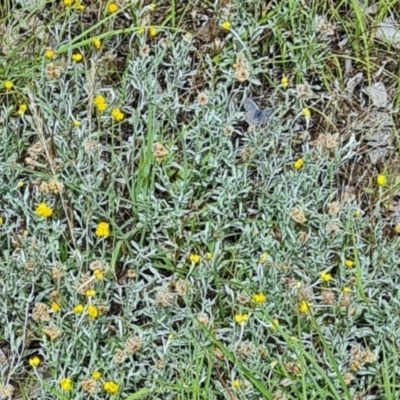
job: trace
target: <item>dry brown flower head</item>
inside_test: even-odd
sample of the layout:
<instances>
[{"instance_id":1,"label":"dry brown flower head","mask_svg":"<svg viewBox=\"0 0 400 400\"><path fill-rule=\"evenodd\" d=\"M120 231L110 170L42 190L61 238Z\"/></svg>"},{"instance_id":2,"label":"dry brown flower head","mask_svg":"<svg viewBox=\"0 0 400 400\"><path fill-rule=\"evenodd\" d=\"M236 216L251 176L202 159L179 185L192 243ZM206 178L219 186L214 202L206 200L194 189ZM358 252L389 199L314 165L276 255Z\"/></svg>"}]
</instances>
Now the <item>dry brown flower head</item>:
<instances>
[{"instance_id":1,"label":"dry brown flower head","mask_svg":"<svg viewBox=\"0 0 400 400\"><path fill-rule=\"evenodd\" d=\"M36 303L32 312L32 319L37 322L45 322L50 321L49 309L47 305L43 303Z\"/></svg>"},{"instance_id":2,"label":"dry brown flower head","mask_svg":"<svg viewBox=\"0 0 400 400\"><path fill-rule=\"evenodd\" d=\"M296 223L300 223L300 224L305 222L306 220L306 218L303 212L300 210L296 208L293 208L290 213L291 217Z\"/></svg>"},{"instance_id":3,"label":"dry brown flower head","mask_svg":"<svg viewBox=\"0 0 400 400\"><path fill-rule=\"evenodd\" d=\"M143 343L139 336L133 336L126 341L125 345L125 349L126 353L130 354L134 354L135 353L143 347Z\"/></svg>"}]
</instances>

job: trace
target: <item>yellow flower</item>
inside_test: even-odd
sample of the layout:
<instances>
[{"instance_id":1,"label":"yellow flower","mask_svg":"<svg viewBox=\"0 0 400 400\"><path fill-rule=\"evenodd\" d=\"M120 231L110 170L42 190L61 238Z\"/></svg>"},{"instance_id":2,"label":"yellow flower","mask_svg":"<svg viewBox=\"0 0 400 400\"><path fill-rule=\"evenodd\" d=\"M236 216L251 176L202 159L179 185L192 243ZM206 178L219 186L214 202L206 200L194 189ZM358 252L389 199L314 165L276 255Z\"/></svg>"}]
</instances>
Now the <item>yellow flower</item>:
<instances>
[{"instance_id":1,"label":"yellow flower","mask_svg":"<svg viewBox=\"0 0 400 400\"><path fill-rule=\"evenodd\" d=\"M87 312L90 318L94 319L98 317L98 310L95 306L90 304L87 308Z\"/></svg>"},{"instance_id":2,"label":"yellow flower","mask_svg":"<svg viewBox=\"0 0 400 400\"><path fill-rule=\"evenodd\" d=\"M306 313L308 312L310 308L310 304L307 301L303 300L302 300L299 306L299 309L300 313Z\"/></svg>"},{"instance_id":3,"label":"yellow flower","mask_svg":"<svg viewBox=\"0 0 400 400\"><path fill-rule=\"evenodd\" d=\"M41 361L39 357L38 356L34 356L29 359L29 363L31 367L36 368L40 365Z\"/></svg>"},{"instance_id":4,"label":"yellow flower","mask_svg":"<svg viewBox=\"0 0 400 400\"><path fill-rule=\"evenodd\" d=\"M63 0L64 5L66 6L70 6L72 5L74 0Z\"/></svg>"},{"instance_id":5,"label":"yellow flower","mask_svg":"<svg viewBox=\"0 0 400 400\"><path fill-rule=\"evenodd\" d=\"M361 210L356 210L354 214L355 217L358 218L362 215L362 214Z\"/></svg>"},{"instance_id":6,"label":"yellow flower","mask_svg":"<svg viewBox=\"0 0 400 400\"><path fill-rule=\"evenodd\" d=\"M229 21L225 21L221 24L221 28L226 31L230 31L231 29L231 23Z\"/></svg>"},{"instance_id":7,"label":"yellow flower","mask_svg":"<svg viewBox=\"0 0 400 400\"><path fill-rule=\"evenodd\" d=\"M96 295L96 291L93 289L88 289L85 293L86 297L91 298L89 297L94 297Z\"/></svg>"},{"instance_id":8,"label":"yellow flower","mask_svg":"<svg viewBox=\"0 0 400 400\"><path fill-rule=\"evenodd\" d=\"M349 294L351 293L351 289L348 287L344 287L343 286L342 291L344 294Z\"/></svg>"},{"instance_id":9,"label":"yellow flower","mask_svg":"<svg viewBox=\"0 0 400 400\"><path fill-rule=\"evenodd\" d=\"M5 81L4 83L4 87L7 91L12 89L14 85L13 86L13 82L9 81Z\"/></svg>"},{"instance_id":10,"label":"yellow flower","mask_svg":"<svg viewBox=\"0 0 400 400\"><path fill-rule=\"evenodd\" d=\"M18 111L17 111L20 116L25 115L23 114L27 111L27 107L28 108L26 104L21 104L18 109Z\"/></svg>"},{"instance_id":11,"label":"yellow flower","mask_svg":"<svg viewBox=\"0 0 400 400\"><path fill-rule=\"evenodd\" d=\"M311 112L310 109L306 108L305 107L302 111L304 116L306 117L304 118L309 118L311 116Z\"/></svg>"},{"instance_id":12,"label":"yellow flower","mask_svg":"<svg viewBox=\"0 0 400 400\"><path fill-rule=\"evenodd\" d=\"M261 293L257 293L252 296L252 301L257 304L260 304L265 302L266 301L266 297L265 295Z\"/></svg>"},{"instance_id":13,"label":"yellow flower","mask_svg":"<svg viewBox=\"0 0 400 400\"><path fill-rule=\"evenodd\" d=\"M96 381L100 379L101 377L101 373L99 371L95 371L93 372L91 377Z\"/></svg>"},{"instance_id":14,"label":"yellow flower","mask_svg":"<svg viewBox=\"0 0 400 400\"><path fill-rule=\"evenodd\" d=\"M272 322L271 326L271 330L274 331L279 327L279 321L276 319L275 318Z\"/></svg>"},{"instance_id":15,"label":"yellow flower","mask_svg":"<svg viewBox=\"0 0 400 400\"><path fill-rule=\"evenodd\" d=\"M107 108L107 104L104 97L101 95L99 95L95 97L94 102L95 107L99 110L97 111L104 112Z\"/></svg>"},{"instance_id":16,"label":"yellow flower","mask_svg":"<svg viewBox=\"0 0 400 400\"><path fill-rule=\"evenodd\" d=\"M59 381L60 387L61 385L62 390L66 391L70 391L72 388L72 380L69 378L64 378Z\"/></svg>"},{"instance_id":17,"label":"yellow flower","mask_svg":"<svg viewBox=\"0 0 400 400\"><path fill-rule=\"evenodd\" d=\"M150 37L154 37L156 36L158 32L157 32L156 28L153 28L153 27L149 29L149 33Z\"/></svg>"},{"instance_id":18,"label":"yellow flower","mask_svg":"<svg viewBox=\"0 0 400 400\"><path fill-rule=\"evenodd\" d=\"M0 217L0 225L3 225L3 219L4 218Z\"/></svg>"},{"instance_id":19,"label":"yellow flower","mask_svg":"<svg viewBox=\"0 0 400 400\"><path fill-rule=\"evenodd\" d=\"M106 238L109 236L110 232L110 228L108 223L104 222L100 222L97 226L95 233L96 236L98 237L102 237Z\"/></svg>"},{"instance_id":20,"label":"yellow flower","mask_svg":"<svg viewBox=\"0 0 400 400\"><path fill-rule=\"evenodd\" d=\"M82 61L83 57L82 54L78 53L74 53L71 58L73 58L71 59L75 62L79 62Z\"/></svg>"},{"instance_id":21,"label":"yellow flower","mask_svg":"<svg viewBox=\"0 0 400 400\"><path fill-rule=\"evenodd\" d=\"M377 175L377 183L379 186L383 186L386 185L387 181L387 179L385 175L381 174Z\"/></svg>"},{"instance_id":22,"label":"yellow flower","mask_svg":"<svg viewBox=\"0 0 400 400\"><path fill-rule=\"evenodd\" d=\"M119 7L118 6L118 5L114 3L110 3L108 7L108 11L109 13L113 13L117 12Z\"/></svg>"},{"instance_id":23,"label":"yellow flower","mask_svg":"<svg viewBox=\"0 0 400 400\"><path fill-rule=\"evenodd\" d=\"M101 46L101 42L98 38L94 38L92 41L93 46L97 49L99 49Z\"/></svg>"},{"instance_id":24,"label":"yellow flower","mask_svg":"<svg viewBox=\"0 0 400 400\"><path fill-rule=\"evenodd\" d=\"M52 59L53 58L55 53L54 50L50 49L46 50L44 54L45 58L50 59Z\"/></svg>"},{"instance_id":25,"label":"yellow flower","mask_svg":"<svg viewBox=\"0 0 400 400\"><path fill-rule=\"evenodd\" d=\"M114 120L118 122L122 121L124 118L124 113L122 112L118 109L114 109L111 111L111 115Z\"/></svg>"},{"instance_id":26,"label":"yellow flower","mask_svg":"<svg viewBox=\"0 0 400 400\"><path fill-rule=\"evenodd\" d=\"M41 217L48 218L52 216L53 212L52 208L48 206L44 203L40 203L37 207L35 211L35 213L36 215Z\"/></svg>"},{"instance_id":27,"label":"yellow flower","mask_svg":"<svg viewBox=\"0 0 400 400\"><path fill-rule=\"evenodd\" d=\"M238 380L234 380L232 383L232 387L235 389L239 389L241 385L240 381Z\"/></svg>"},{"instance_id":28,"label":"yellow flower","mask_svg":"<svg viewBox=\"0 0 400 400\"><path fill-rule=\"evenodd\" d=\"M333 279L331 274L330 274L325 271L324 271L320 273L320 277L323 282L328 282L332 280Z\"/></svg>"},{"instance_id":29,"label":"yellow flower","mask_svg":"<svg viewBox=\"0 0 400 400\"><path fill-rule=\"evenodd\" d=\"M77 128L82 124L77 120L73 120L73 125L76 129Z\"/></svg>"},{"instance_id":30,"label":"yellow flower","mask_svg":"<svg viewBox=\"0 0 400 400\"><path fill-rule=\"evenodd\" d=\"M73 309L73 312L76 314L81 314L83 312L84 308L85 307L81 304L76 305Z\"/></svg>"},{"instance_id":31,"label":"yellow flower","mask_svg":"<svg viewBox=\"0 0 400 400\"><path fill-rule=\"evenodd\" d=\"M79 2L78 2L74 4L74 8L79 11L82 12L85 10L85 6Z\"/></svg>"},{"instance_id":32,"label":"yellow flower","mask_svg":"<svg viewBox=\"0 0 400 400\"><path fill-rule=\"evenodd\" d=\"M246 314L236 314L234 317L235 322L239 324L246 324L244 323L248 322L248 315Z\"/></svg>"},{"instance_id":33,"label":"yellow flower","mask_svg":"<svg viewBox=\"0 0 400 400\"><path fill-rule=\"evenodd\" d=\"M208 252L205 254L205 259L209 261L210 260L211 260L213 256L212 253Z\"/></svg>"},{"instance_id":34,"label":"yellow flower","mask_svg":"<svg viewBox=\"0 0 400 400\"><path fill-rule=\"evenodd\" d=\"M154 2L153 4L151 4L148 6L150 10L151 11L155 11L157 6Z\"/></svg>"},{"instance_id":35,"label":"yellow flower","mask_svg":"<svg viewBox=\"0 0 400 400\"><path fill-rule=\"evenodd\" d=\"M170 341L174 338L174 334L172 333L171 332L168 336L168 340Z\"/></svg>"},{"instance_id":36,"label":"yellow flower","mask_svg":"<svg viewBox=\"0 0 400 400\"><path fill-rule=\"evenodd\" d=\"M144 28L139 28L137 32L139 35L140 35L144 34L145 30Z\"/></svg>"},{"instance_id":37,"label":"yellow flower","mask_svg":"<svg viewBox=\"0 0 400 400\"><path fill-rule=\"evenodd\" d=\"M95 279L100 280L104 279L103 278L103 274L102 271L98 270L95 270L93 273L93 274L95 278Z\"/></svg>"},{"instance_id":38,"label":"yellow flower","mask_svg":"<svg viewBox=\"0 0 400 400\"><path fill-rule=\"evenodd\" d=\"M346 259L345 262L345 266L348 268L352 268L354 266L354 262L352 260Z\"/></svg>"},{"instance_id":39,"label":"yellow flower","mask_svg":"<svg viewBox=\"0 0 400 400\"><path fill-rule=\"evenodd\" d=\"M287 88L289 85L289 79L287 77L283 76L281 80L281 85L285 88Z\"/></svg>"},{"instance_id":40,"label":"yellow flower","mask_svg":"<svg viewBox=\"0 0 400 400\"><path fill-rule=\"evenodd\" d=\"M265 252L261 254L259 262L261 263L259 264L266 264L268 259L268 253Z\"/></svg>"},{"instance_id":41,"label":"yellow flower","mask_svg":"<svg viewBox=\"0 0 400 400\"><path fill-rule=\"evenodd\" d=\"M52 302L51 308L54 313L58 313L60 311L60 307L59 304L58 304L54 302L53 304Z\"/></svg>"},{"instance_id":42,"label":"yellow flower","mask_svg":"<svg viewBox=\"0 0 400 400\"><path fill-rule=\"evenodd\" d=\"M190 262L194 264L196 264L200 262L201 258L199 255L195 254L190 254L189 259Z\"/></svg>"},{"instance_id":43,"label":"yellow flower","mask_svg":"<svg viewBox=\"0 0 400 400\"><path fill-rule=\"evenodd\" d=\"M119 388L118 384L112 381L107 381L103 383L103 390L109 393L110 394L114 394L118 392Z\"/></svg>"},{"instance_id":44,"label":"yellow flower","mask_svg":"<svg viewBox=\"0 0 400 400\"><path fill-rule=\"evenodd\" d=\"M24 182L23 181L19 181L17 184L18 189L19 188L22 188L24 186Z\"/></svg>"},{"instance_id":45,"label":"yellow flower","mask_svg":"<svg viewBox=\"0 0 400 400\"><path fill-rule=\"evenodd\" d=\"M293 167L297 170L301 169L302 168L304 164L304 160L301 158L300 158L294 162Z\"/></svg>"}]
</instances>

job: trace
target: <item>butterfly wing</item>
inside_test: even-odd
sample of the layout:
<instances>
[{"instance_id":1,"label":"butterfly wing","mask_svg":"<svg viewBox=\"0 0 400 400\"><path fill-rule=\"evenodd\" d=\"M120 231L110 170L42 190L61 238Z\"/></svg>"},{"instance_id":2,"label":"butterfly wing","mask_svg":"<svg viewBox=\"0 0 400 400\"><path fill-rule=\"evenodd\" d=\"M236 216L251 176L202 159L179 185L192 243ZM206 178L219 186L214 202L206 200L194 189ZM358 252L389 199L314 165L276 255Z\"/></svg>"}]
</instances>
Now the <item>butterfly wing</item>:
<instances>
[{"instance_id":1,"label":"butterfly wing","mask_svg":"<svg viewBox=\"0 0 400 400\"><path fill-rule=\"evenodd\" d=\"M259 120L260 114L260 110L258 106L254 103L254 101L249 98L246 98L245 102L244 107L246 111L246 119L250 124L254 125L258 125L260 124Z\"/></svg>"},{"instance_id":2,"label":"butterfly wing","mask_svg":"<svg viewBox=\"0 0 400 400\"><path fill-rule=\"evenodd\" d=\"M246 113L246 120L252 125L260 125L266 122L266 121L268 117L272 112L272 108L268 108L264 110L260 110L259 108L252 99L248 98L246 98L244 106Z\"/></svg>"}]
</instances>

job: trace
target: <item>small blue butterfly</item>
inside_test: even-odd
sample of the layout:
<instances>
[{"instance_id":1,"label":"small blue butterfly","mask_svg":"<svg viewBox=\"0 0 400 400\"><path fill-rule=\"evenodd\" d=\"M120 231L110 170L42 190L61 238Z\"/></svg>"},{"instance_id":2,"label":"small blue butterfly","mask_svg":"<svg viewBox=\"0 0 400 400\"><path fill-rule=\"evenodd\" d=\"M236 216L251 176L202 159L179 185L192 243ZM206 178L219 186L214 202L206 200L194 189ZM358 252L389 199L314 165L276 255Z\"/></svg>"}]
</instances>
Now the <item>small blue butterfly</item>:
<instances>
[{"instance_id":1,"label":"small blue butterfly","mask_svg":"<svg viewBox=\"0 0 400 400\"><path fill-rule=\"evenodd\" d=\"M272 113L273 109L271 108L267 108L263 110L262 110L256 105L254 101L249 98L246 98L245 102L244 107L246 111L246 119L249 124L254 125L260 125L264 124L267 120L267 119Z\"/></svg>"}]
</instances>

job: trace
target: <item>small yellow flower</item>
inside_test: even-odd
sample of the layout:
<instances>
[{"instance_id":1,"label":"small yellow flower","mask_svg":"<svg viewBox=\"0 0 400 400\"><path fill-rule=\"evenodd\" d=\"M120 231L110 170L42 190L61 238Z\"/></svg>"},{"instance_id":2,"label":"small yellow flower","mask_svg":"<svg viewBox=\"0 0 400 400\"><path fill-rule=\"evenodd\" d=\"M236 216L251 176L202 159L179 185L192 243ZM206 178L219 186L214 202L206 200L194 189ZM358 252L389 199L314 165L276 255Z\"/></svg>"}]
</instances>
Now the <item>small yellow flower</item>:
<instances>
[{"instance_id":1,"label":"small yellow flower","mask_svg":"<svg viewBox=\"0 0 400 400\"><path fill-rule=\"evenodd\" d=\"M237 390L238 389L240 388L241 384L239 380L234 380L232 383L232 387Z\"/></svg>"},{"instance_id":2,"label":"small yellow flower","mask_svg":"<svg viewBox=\"0 0 400 400\"><path fill-rule=\"evenodd\" d=\"M264 252L265 253L262 253L259 260L260 264L266 264L268 259L268 253Z\"/></svg>"},{"instance_id":3,"label":"small yellow flower","mask_svg":"<svg viewBox=\"0 0 400 400\"><path fill-rule=\"evenodd\" d=\"M112 381L107 381L103 383L103 390L109 393L110 394L114 394L118 392L119 388L118 384Z\"/></svg>"},{"instance_id":4,"label":"small yellow flower","mask_svg":"<svg viewBox=\"0 0 400 400\"><path fill-rule=\"evenodd\" d=\"M93 46L97 49L99 49L101 46L101 42L98 38L94 38L92 41Z\"/></svg>"},{"instance_id":5,"label":"small yellow flower","mask_svg":"<svg viewBox=\"0 0 400 400\"><path fill-rule=\"evenodd\" d=\"M96 291L93 289L88 289L85 293L86 297L90 298L95 296L96 295Z\"/></svg>"},{"instance_id":6,"label":"small yellow flower","mask_svg":"<svg viewBox=\"0 0 400 400\"><path fill-rule=\"evenodd\" d=\"M246 324L244 323L248 322L248 315L246 314L236 314L234 317L235 322L239 324Z\"/></svg>"},{"instance_id":7,"label":"small yellow flower","mask_svg":"<svg viewBox=\"0 0 400 400\"><path fill-rule=\"evenodd\" d=\"M231 29L231 23L229 21L225 21L221 24L221 28L226 31L230 31Z\"/></svg>"},{"instance_id":8,"label":"small yellow flower","mask_svg":"<svg viewBox=\"0 0 400 400\"><path fill-rule=\"evenodd\" d=\"M4 218L0 217L0 226L3 225L3 219Z\"/></svg>"},{"instance_id":9,"label":"small yellow flower","mask_svg":"<svg viewBox=\"0 0 400 400\"><path fill-rule=\"evenodd\" d=\"M73 309L73 312L76 314L81 314L83 312L84 308L85 307L81 304L76 305Z\"/></svg>"},{"instance_id":10,"label":"small yellow flower","mask_svg":"<svg viewBox=\"0 0 400 400\"><path fill-rule=\"evenodd\" d=\"M190 254L189 259L190 262L194 264L196 264L200 262L201 258L199 255L195 254Z\"/></svg>"},{"instance_id":11,"label":"small yellow flower","mask_svg":"<svg viewBox=\"0 0 400 400\"><path fill-rule=\"evenodd\" d=\"M14 85L13 86L13 82L9 81L5 81L4 84L5 91L6 89L7 91L12 89Z\"/></svg>"},{"instance_id":12,"label":"small yellow flower","mask_svg":"<svg viewBox=\"0 0 400 400\"><path fill-rule=\"evenodd\" d=\"M154 3L152 4L151 4L148 6L150 10L151 12L152 10L152 12L156 10L157 5Z\"/></svg>"},{"instance_id":13,"label":"small yellow flower","mask_svg":"<svg viewBox=\"0 0 400 400\"><path fill-rule=\"evenodd\" d=\"M400 223L397 223L394 228L394 230L398 235L400 232Z\"/></svg>"},{"instance_id":14,"label":"small yellow flower","mask_svg":"<svg viewBox=\"0 0 400 400\"><path fill-rule=\"evenodd\" d=\"M85 10L85 6L79 2L78 2L74 4L74 8L79 11L82 12Z\"/></svg>"},{"instance_id":15,"label":"small yellow flower","mask_svg":"<svg viewBox=\"0 0 400 400\"><path fill-rule=\"evenodd\" d=\"M35 211L35 214L40 217L48 218L52 216L53 212L52 208L48 206L44 203L40 203L37 207Z\"/></svg>"},{"instance_id":16,"label":"small yellow flower","mask_svg":"<svg viewBox=\"0 0 400 400\"><path fill-rule=\"evenodd\" d=\"M302 168L304 164L304 160L301 158L300 158L294 162L293 167L297 170L301 169Z\"/></svg>"},{"instance_id":17,"label":"small yellow flower","mask_svg":"<svg viewBox=\"0 0 400 400\"><path fill-rule=\"evenodd\" d=\"M95 270L93 273L93 274L95 278L95 279L100 280L104 279L103 278L103 274L102 271L98 270Z\"/></svg>"},{"instance_id":18,"label":"small yellow flower","mask_svg":"<svg viewBox=\"0 0 400 400\"><path fill-rule=\"evenodd\" d=\"M29 363L31 367L36 368L40 365L41 361L39 357L38 356L34 356L29 359Z\"/></svg>"},{"instance_id":19,"label":"small yellow flower","mask_svg":"<svg viewBox=\"0 0 400 400\"><path fill-rule=\"evenodd\" d=\"M279 320L275 319L272 322L271 326L271 330L274 331L279 327Z\"/></svg>"},{"instance_id":20,"label":"small yellow flower","mask_svg":"<svg viewBox=\"0 0 400 400\"><path fill-rule=\"evenodd\" d=\"M72 388L72 380L69 378L64 378L59 381L60 387L61 385L62 390L66 391L70 391Z\"/></svg>"},{"instance_id":21,"label":"small yellow flower","mask_svg":"<svg viewBox=\"0 0 400 400\"><path fill-rule=\"evenodd\" d=\"M281 80L281 85L285 88L287 88L289 85L289 79L287 77L283 76Z\"/></svg>"},{"instance_id":22,"label":"small yellow flower","mask_svg":"<svg viewBox=\"0 0 400 400\"><path fill-rule=\"evenodd\" d=\"M344 287L343 286L342 291L344 294L349 294L351 293L351 289L348 287Z\"/></svg>"},{"instance_id":23,"label":"small yellow flower","mask_svg":"<svg viewBox=\"0 0 400 400\"><path fill-rule=\"evenodd\" d=\"M354 266L354 262L352 260L346 259L345 262L345 266L348 268L352 268Z\"/></svg>"},{"instance_id":24,"label":"small yellow flower","mask_svg":"<svg viewBox=\"0 0 400 400\"><path fill-rule=\"evenodd\" d=\"M71 6L73 4L74 0L63 0L64 5L67 6Z\"/></svg>"},{"instance_id":25,"label":"small yellow flower","mask_svg":"<svg viewBox=\"0 0 400 400\"><path fill-rule=\"evenodd\" d=\"M81 124L78 120L73 120L73 124L74 128L78 128Z\"/></svg>"},{"instance_id":26,"label":"small yellow flower","mask_svg":"<svg viewBox=\"0 0 400 400\"><path fill-rule=\"evenodd\" d=\"M97 111L104 112L107 108L107 104L105 98L101 95L99 95L95 97L94 102L95 107L99 110Z\"/></svg>"},{"instance_id":27,"label":"small yellow flower","mask_svg":"<svg viewBox=\"0 0 400 400\"><path fill-rule=\"evenodd\" d=\"M356 210L354 214L355 217L358 218L362 215L362 214L361 210Z\"/></svg>"},{"instance_id":28,"label":"small yellow flower","mask_svg":"<svg viewBox=\"0 0 400 400\"><path fill-rule=\"evenodd\" d=\"M96 381L100 379L101 377L101 373L98 371L94 371L91 376L93 380L94 379Z\"/></svg>"},{"instance_id":29,"label":"small yellow flower","mask_svg":"<svg viewBox=\"0 0 400 400\"><path fill-rule=\"evenodd\" d=\"M54 51L55 50L49 49L45 51L44 56L44 57L48 59L52 59L53 58L55 53Z\"/></svg>"},{"instance_id":30,"label":"small yellow flower","mask_svg":"<svg viewBox=\"0 0 400 400\"><path fill-rule=\"evenodd\" d=\"M108 7L108 11L109 13L113 13L117 12L119 8L117 4L113 3L110 3Z\"/></svg>"},{"instance_id":31,"label":"small yellow flower","mask_svg":"<svg viewBox=\"0 0 400 400\"><path fill-rule=\"evenodd\" d=\"M257 304L260 304L265 303L266 299L266 296L264 294L260 293L257 293L252 296L252 301Z\"/></svg>"},{"instance_id":32,"label":"small yellow flower","mask_svg":"<svg viewBox=\"0 0 400 400\"><path fill-rule=\"evenodd\" d=\"M208 262L209 261L211 260L213 256L212 253L208 252L205 254L205 258Z\"/></svg>"},{"instance_id":33,"label":"small yellow flower","mask_svg":"<svg viewBox=\"0 0 400 400\"><path fill-rule=\"evenodd\" d=\"M137 32L139 35L143 35L145 31L145 29L143 28L139 28Z\"/></svg>"},{"instance_id":34,"label":"small yellow flower","mask_svg":"<svg viewBox=\"0 0 400 400\"><path fill-rule=\"evenodd\" d=\"M320 273L320 279L324 282L329 282L333 279L331 274L330 274L325 271L324 271Z\"/></svg>"},{"instance_id":35,"label":"small yellow flower","mask_svg":"<svg viewBox=\"0 0 400 400\"><path fill-rule=\"evenodd\" d=\"M150 37L155 37L158 33L156 29L157 28L153 28L153 27L149 29L149 33Z\"/></svg>"},{"instance_id":36,"label":"small yellow flower","mask_svg":"<svg viewBox=\"0 0 400 400\"><path fill-rule=\"evenodd\" d=\"M104 222L100 222L97 226L95 233L96 236L98 237L102 237L107 238L110 234L110 228L108 223Z\"/></svg>"},{"instance_id":37,"label":"small yellow flower","mask_svg":"<svg viewBox=\"0 0 400 400\"><path fill-rule=\"evenodd\" d=\"M302 300L299 306L299 309L300 313L306 313L308 312L310 308L310 304L307 301L303 300Z\"/></svg>"},{"instance_id":38,"label":"small yellow flower","mask_svg":"<svg viewBox=\"0 0 400 400\"><path fill-rule=\"evenodd\" d=\"M111 111L111 115L114 120L118 122L122 121L124 118L124 113L122 112L118 109L114 109Z\"/></svg>"},{"instance_id":39,"label":"small yellow flower","mask_svg":"<svg viewBox=\"0 0 400 400\"><path fill-rule=\"evenodd\" d=\"M378 174L376 180L377 180L377 184L380 186L382 186L386 185L387 181L387 179L385 175L381 174Z\"/></svg>"},{"instance_id":40,"label":"small yellow flower","mask_svg":"<svg viewBox=\"0 0 400 400\"><path fill-rule=\"evenodd\" d=\"M97 308L93 305L89 304L87 308L87 312L90 318L94 319L97 318L99 313Z\"/></svg>"},{"instance_id":41,"label":"small yellow flower","mask_svg":"<svg viewBox=\"0 0 400 400\"><path fill-rule=\"evenodd\" d=\"M51 308L54 313L58 313L60 311L60 307L59 304L58 304L54 302L53 302L51 306Z\"/></svg>"},{"instance_id":42,"label":"small yellow flower","mask_svg":"<svg viewBox=\"0 0 400 400\"><path fill-rule=\"evenodd\" d=\"M304 108L302 111L305 118L309 118L311 116L311 112L309 108Z\"/></svg>"},{"instance_id":43,"label":"small yellow flower","mask_svg":"<svg viewBox=\"0 0 400 400\"><path fill-rule=\"evenodd\" d=\"M24 182L23 181L19 181L17 184L18 189L19 188L22 188L24 186Z\"/></svg>"},{"instance_id":44,"label":"small yellow flower","mask_svg":"<svg viewBox=\"0 0 400 400\"><path fill-rule=\"evenodd\" d=\"M71 59L75 62L79 62L82 61L83 57L82 54L78 53L74 53L71 58L73 58Z\"/></svg>"},{"instance_id":45,"label":"small yellow flower","mask_svg":"<svg viewBox=\"0 0 400 400\"><path fill-rule=\"evenodd\" d=\"M18 109L18 111L17 111L20 116L25 115L23 114L27 111L27 107L28 108L26 104L21 104Z\"/></svg>"},{"instance_id":46,"label":"small yellow flower","mask_svg":"<svg viewBox=\"0 0 400 400\"><path fill-rule=\"evenodd\" d=\"M168 336L168 340L170 341L173 340L174 336L173 332L172 334L171 332Z\"/></svg>"}]
</instances>

